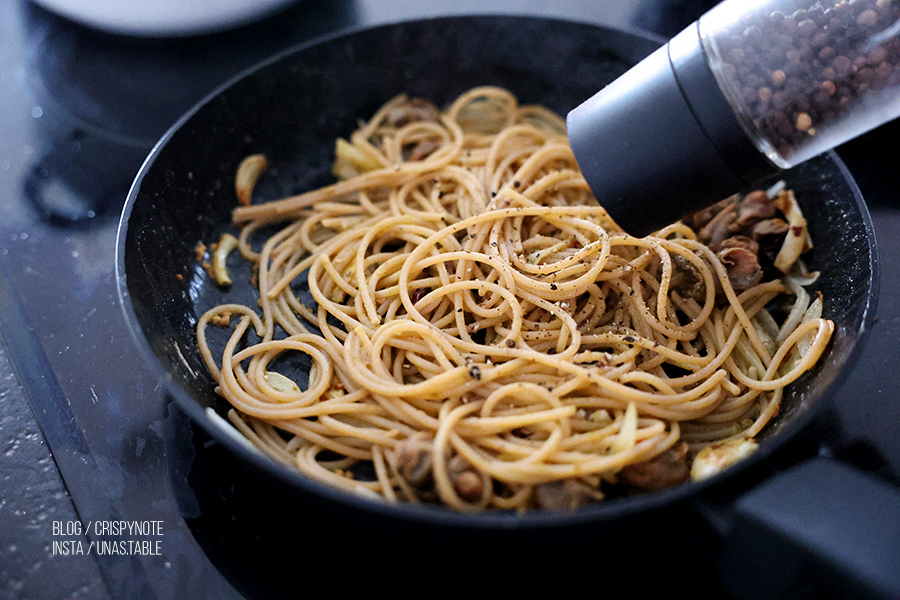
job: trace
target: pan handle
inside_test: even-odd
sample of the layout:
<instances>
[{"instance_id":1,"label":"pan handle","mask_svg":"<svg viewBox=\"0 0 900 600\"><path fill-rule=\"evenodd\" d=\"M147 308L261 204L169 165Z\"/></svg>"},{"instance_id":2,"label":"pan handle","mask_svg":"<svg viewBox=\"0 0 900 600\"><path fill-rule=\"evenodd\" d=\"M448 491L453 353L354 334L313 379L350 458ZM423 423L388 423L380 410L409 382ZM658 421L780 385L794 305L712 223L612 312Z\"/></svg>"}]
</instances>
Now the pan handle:
<instances>
[{"instance_id":1,"label":"pan handle","mask_svg":"<svg viewBox=\"0 0 900 600\"><path fill-rule=\"evenodd\" d=\"M900 600L900 492L889 484L831 459L817 457L806 461L769 479L741 496L730 508L727 516L711 505L697 506L704 517L724 538L718 569L722 583L740 600L775 600L788 598L814 590L831 598L869 598L883 600Z\"/></svg>"}]
</instances>

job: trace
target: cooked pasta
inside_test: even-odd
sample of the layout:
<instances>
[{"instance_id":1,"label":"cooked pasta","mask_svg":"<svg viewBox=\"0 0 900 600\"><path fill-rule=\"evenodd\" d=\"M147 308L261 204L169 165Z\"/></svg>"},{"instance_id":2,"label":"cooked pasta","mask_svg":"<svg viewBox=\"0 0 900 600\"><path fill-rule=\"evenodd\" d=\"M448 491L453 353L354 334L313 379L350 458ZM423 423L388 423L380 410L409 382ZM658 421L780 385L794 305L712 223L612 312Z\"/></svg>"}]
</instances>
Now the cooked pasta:
<instances>
[{"instance_id":1,"label":"cooked pasta","mask_svg":"<svg viewBox=\"0 0 900 600\"><path fill-rule=\"evenodd\" d=\"M200 349L219 392L233 407L229 420L261 450L325 484L392 502L439 503L456 510L570 508L630 489L656 489L684 481L694 454L715 442L752 440L777 413L785 386L813 367L827 346L834 325L821 317L822 303L787 275L735 284L729 262L684 221L641 239L623 233L594 199L568 147L563 119L543 108L519 105L514 95L500 88L476 88L463 94L442 111L424 101L397 96L336 147L335 184L288 198L236 207L232 217L241 230L238 249L256 267L259 307L223 303L200 317L197 330ZM298 355L311 364L307 380L277 366ZM230 327L228 342L214 351L206 338L211 325Z\"/></svg>"}]
</instances>

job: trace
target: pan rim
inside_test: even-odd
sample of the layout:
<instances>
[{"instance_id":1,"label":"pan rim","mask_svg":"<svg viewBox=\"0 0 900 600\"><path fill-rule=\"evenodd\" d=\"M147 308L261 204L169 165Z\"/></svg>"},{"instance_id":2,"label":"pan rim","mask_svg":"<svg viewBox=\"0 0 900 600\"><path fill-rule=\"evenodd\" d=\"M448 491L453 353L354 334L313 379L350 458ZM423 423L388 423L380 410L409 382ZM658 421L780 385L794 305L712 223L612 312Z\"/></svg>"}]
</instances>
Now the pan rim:
<instances>
[{"instance_id":1,"label":"pan rim","mask_svg":"<svg viewBox=\"0 0 900 600\"><path fill-rule=\"evenodd\" d=\"M444 507L403 503L393 504L348 493L316 481L279 463L223 431L189 393L174 381L159 357L152 350L141 328L129 294L125 270L125 253L130 217L139 195L144 178L174 135L206 106L239 82L289 57L330 41L373 30L461 19L506 19L550 21L565 24L577 24L657 42L656 35L591 22L522 15L469 14L434 17L360 27L345 28L283 50L241 72L216 88L181 116L156 143L142 164L129 190L117 228L115 271L117 293L129 333L146 364L156 378L164 384L167 393L191 419L238 458L271 478L335 506L419 525L486 530L543 530L605 522L677 504L736 477L753 465L763 461L809 424L820 411L816 409L806 411L790 423L773 439L766 441L751 460L746 460L711 478L633 497L613 499L584 506L574 511L529 511L523 514L506 511L483 511L475 513L462 513ZM879 281L877 244L872 220L856 182L836 153L831 150L822 158L834 164L853 195L853 203L861 215L868 245L870 277L859 335L846 361L840 366L834 381L815 402L820 407L827 403L840 387L841 376L850 370L859 356L874 316Z\"/></svg>"}]
</instances>

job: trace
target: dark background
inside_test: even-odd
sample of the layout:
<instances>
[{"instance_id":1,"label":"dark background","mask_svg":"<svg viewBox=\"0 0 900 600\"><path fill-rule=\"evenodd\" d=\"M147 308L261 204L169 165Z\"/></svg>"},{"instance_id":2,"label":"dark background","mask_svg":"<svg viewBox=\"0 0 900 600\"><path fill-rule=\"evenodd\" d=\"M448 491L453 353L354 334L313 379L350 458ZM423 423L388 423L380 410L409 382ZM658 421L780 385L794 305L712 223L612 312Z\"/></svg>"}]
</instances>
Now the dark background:
<instances>
[{"instance_id":1,"label":"dark background","mask_svg":"<svg viewBox=\"0 0 900 600\"><path fill-rule=\"evenodd\" d=\"M117 220L130 182L155 142L180 115L219 84L277 51L334 30L424 16L487 12L554 16L649 32L664 41L700 16L713 3L699 0L634 0L485 2L302 0L266 20L230 31L186 38L142 39L99 32L60 18L24 0L0 2L0 348L0 598L247 598L317 595L318 586L329 580L333 596L401 588L401 595L435 594L442 590L528 592L548 577L560 580L561 590L634 596L622 590L684 589L696 597L731 597L717 582L718 546L699 532L643 543L641 536L612 550L621 560L611 565L595 557L610 554L609 540L597 540L597 555L587 546L509 549L452 547L430 548L423 556L386 532L371 532L272 492L187 422L145 370L125 327L115 290L114 254ZM894 364L900 340L900 210L896 142L899 126L894 122L837 149L859 184L873 214L881 254L882 286L876 318L864 353L831 407L780 459L817 454L836 457L896 486L900 463L900 373ZM163 521L163 555L154 557L54 556L52 522L127 519ZM813 597L802 585L790 597ZM290 513L290 523L271 517Z\"/></svg>"}]
</instances>

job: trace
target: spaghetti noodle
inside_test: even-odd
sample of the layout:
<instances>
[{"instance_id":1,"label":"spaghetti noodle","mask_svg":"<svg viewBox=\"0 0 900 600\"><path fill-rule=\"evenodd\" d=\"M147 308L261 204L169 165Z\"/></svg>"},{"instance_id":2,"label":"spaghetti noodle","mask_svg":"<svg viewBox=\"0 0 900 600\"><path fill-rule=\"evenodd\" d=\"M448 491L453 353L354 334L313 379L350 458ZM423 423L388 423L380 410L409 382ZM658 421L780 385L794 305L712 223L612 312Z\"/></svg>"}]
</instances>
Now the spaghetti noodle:
<instances>
[{"instance_id":1,"label":"spaghetti noodle","mask_svg":"<svg viewBox=\"0 0 900 600\"><path fill-rule=\"evenodd\" d=\"M623 481L650 490L684 480L688 458L714 441L752 439L776 415L785 386L815 365L828 343L834 325L821 318L821 303L786 276L735 290L721 259L683 222L639 240L620 231L594 199L567 145L563 120L543 108L519 105L509 91L481 87L464 93L442 112L424 101L396 97L337 147L337 183L290 198L235 208L241 254L258 267L259 309L232 304L215 307L199 318L199 346L219 393L232 405L231 422L264 452L329 485L393 502L436 502L458 510L570 507L598 500ZM300 355L311 364L307 381L284 372L285 357ZM228 323L234 328L223 348L212 351L206 329ZM790 301L784 325L776 324L775 303ZM303 302L298 290L307 288L314 302ZM691 293L681 284L692 278Z\"/></svg>"}]
</instances>

